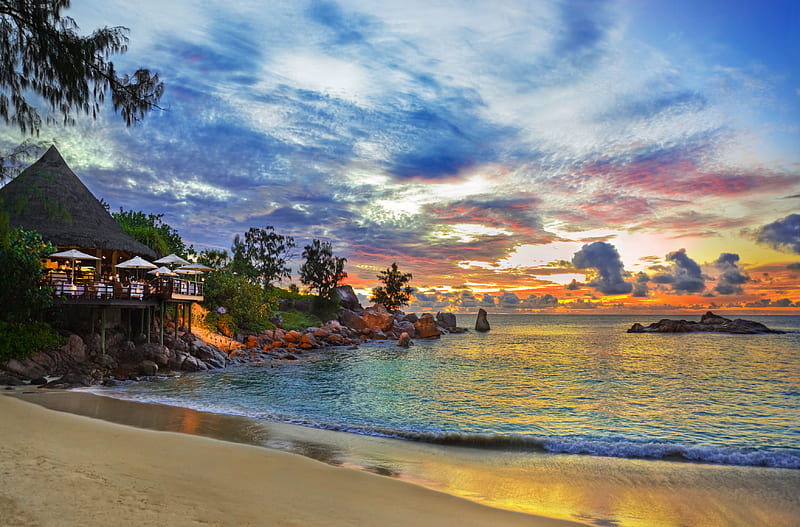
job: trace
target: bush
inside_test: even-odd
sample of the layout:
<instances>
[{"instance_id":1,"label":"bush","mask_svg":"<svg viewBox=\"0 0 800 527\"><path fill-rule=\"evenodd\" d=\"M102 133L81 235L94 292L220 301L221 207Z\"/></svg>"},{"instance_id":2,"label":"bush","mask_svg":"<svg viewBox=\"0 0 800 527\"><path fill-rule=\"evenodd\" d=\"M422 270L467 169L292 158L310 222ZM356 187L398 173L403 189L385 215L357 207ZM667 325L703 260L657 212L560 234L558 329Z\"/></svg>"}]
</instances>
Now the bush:
<instances>
[{"instance_id":1,"label":"bush","mask_svg":"<svg viewBox=\"0 0 800 527\"><path fill-rule=\"evenodd\" d=\"M36 322L20 323L0 322L0 362L12 359L23 359L37 352L60 347L65 344L65 339L54 332L48 324Z\"/></svg>"},{"instance_id":2,"label":"bush","mask_svg":"<svg viewBox=\"0 0 800 527\"><path fill-rule=\"evenodd\" d=\"M322 324L319 318L310 314L293 311L279 311L278 313L282 316L283 320L282 328L290 330L294 329L300 331L305 329L308 327L317 327Z\"/></svg>"},{"instance_id":3,"label":"bush","mask_svg":"<svg viewBox=\"0 0 800 527\"><path fill-rule=\"evenodd\" d=\"M266 299L261 287L251 283L244 277L225 271L215 271L208 274L205 282L204 307L212 312L206 318L208 326L215 325L223 333L232 335L241 331L259 333L270 327L269 319L273 310L273 305ZM218 307L224 307L224 313L217 312Z\"/></svg>"}]
</instances>

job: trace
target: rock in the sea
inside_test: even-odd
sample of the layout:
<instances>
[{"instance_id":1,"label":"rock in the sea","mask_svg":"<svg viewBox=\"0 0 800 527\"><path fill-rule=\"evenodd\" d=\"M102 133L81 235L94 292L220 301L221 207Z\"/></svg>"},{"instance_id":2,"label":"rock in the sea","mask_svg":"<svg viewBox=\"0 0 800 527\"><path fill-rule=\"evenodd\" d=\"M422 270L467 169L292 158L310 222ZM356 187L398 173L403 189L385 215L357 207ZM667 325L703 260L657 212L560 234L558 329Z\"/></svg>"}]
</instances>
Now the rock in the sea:
<instances>
[{"instance_id":1,"label":"rock in the sea","mask_svg":"<svg viewBox=\"0 0 800 527\"><path fill-rule=\"evenodd\" d=\"M457 327L456 317L455 314L447 312L438 312L436 315L436 320L439 325L444 328L449 330L453 328Z\"/></svg>"},{"instance_id":2,"label":"rock in the sea","mask_svg":"<svg viewBox=\"0 0 800 527\"><path fill-rule=\"evenodd\" d=\"M481 307L478 312L476 321L475 330L481 332L485 332L490 331L491 328L488 321L488 315L486 311Z\"/></svg>"},{"instance_id":3,"label":"rock in the sea","mask_svg":"<svg viewBox=\"0 0 800 527\"><path fill-rule=\"evenodd\" d=\"M428 338L437 338L441 336L441 332L437 326L433 315L426 313L421 316L414 324L417 336L419 338L427 339Z\"/></svg>"},{"instance_id":4,"label":"rock in the sea","mask_svg":"<svg viewBox=\"0 0 800 527\"><path fill-rule=\"evenodd\" d=\"M400 336L397 343L397 346L402 347L409 347L412 343L410 335L406 332L403 332Z\"/></svg>"},{"instance_id":5,"label":"rock in the sea","mask_svg":"<svg viewBox=\"0 0 800 527\"><path fill-rule=\"evenodd\" d=\"M394 316L386 310L386 308L381 304L377 304L372 307L365 310L364 311L361 316L368 329L379 330L385 332L391 328L394 322Z\"/></svg>"},{"instance_id":6,"label":"rock in the sea","mask_svg":"<svg viewBox=\"0 0 800 527\"><path fill-rule=\"evenodd\" d=\"M717 315L709 311L701 317L700 322L681 320L663 319L646 327L638 323L633 324L626 332L631 333L677 333L700 332L715 332L735 334L780 334L785 332L771 329L761 323L740 319L731 320Z\"/></svg>"}]
</instances>

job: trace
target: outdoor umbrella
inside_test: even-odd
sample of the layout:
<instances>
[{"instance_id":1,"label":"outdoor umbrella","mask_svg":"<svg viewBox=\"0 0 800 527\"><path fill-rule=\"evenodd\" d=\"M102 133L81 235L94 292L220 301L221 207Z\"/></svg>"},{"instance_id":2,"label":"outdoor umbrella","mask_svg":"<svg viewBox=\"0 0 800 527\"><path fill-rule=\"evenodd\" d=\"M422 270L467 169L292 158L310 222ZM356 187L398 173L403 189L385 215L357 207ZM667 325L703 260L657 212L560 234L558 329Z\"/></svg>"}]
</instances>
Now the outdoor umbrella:
<instances>
[{"instance_id":1,"label":"outdoor umbrella","mask_svg":"<svg viewBox=\"0 0 800 527\"><path fill-rule=\"evenodd\" d=\"M175 276L175 273L170 269L164 266L162 266L155 269L148 271L148 274L164 275L169 276Z\"/></svg>"},{"instance_id":2,"label":"outdoor umbrella","mask_svg":"<svg viewBox=\"0 0 800 527\"><path fill-rule=\"evenodd\" d=\"M213 268L200 263L189 263L181 266L180 269L201 271L204 272L209 271L213 271Z\"/></svg>"},{"instance_id":3,"label":"outdoor umbrella","mask_svg":"<svg viewBox=\"0 0 800 527\"><path fill-rule=\"evenodd\" d=\"M69 250L55 253L50 255L50 258L67 258L71 260L72 274L71 272L70 283L74 283L75 265L75 260L86 259L99 260L100 258L84 253L75 249L71 249Z\"/></svg>"},{"instance_id":4,"label":"outdoor umbrella","mask_svg":"<svg viewBox=\"0 0 800 527\"><path fill-rule=\"evenodd\" d=\"M154 269L158 267L158 266L138 256L136 256L126 261L119 263L115 266L118 268L129 269Z\"/></svg>"},{"instance_id":5,"label":"outdoor umbrella","mask_svg":"<svg viewBox=\"0 0 800 527\"><path fill-rule=\"evenodd\" d=\"M154 263L167 265L171 264L175 264L183 266L189 264L188 261L172 253L155 261Z\"/></svg>"}]
</instances>

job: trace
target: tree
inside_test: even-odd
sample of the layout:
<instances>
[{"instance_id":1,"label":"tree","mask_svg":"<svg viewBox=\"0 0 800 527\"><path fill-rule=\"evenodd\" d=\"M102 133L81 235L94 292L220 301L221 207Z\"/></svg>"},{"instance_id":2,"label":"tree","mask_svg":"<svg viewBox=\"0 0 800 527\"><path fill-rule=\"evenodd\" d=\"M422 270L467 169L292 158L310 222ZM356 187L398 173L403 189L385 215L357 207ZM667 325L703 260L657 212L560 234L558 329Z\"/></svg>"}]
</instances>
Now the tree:
<instances>
[{"instance_id":1,"label":"tree","mask_svg":"<svg viewBox=\"0 0 800 527\"><path fill-rule=\"evenodd\" d=\"M186 246L178 232L168 224L163 221L163 214L146 214L140 211L125 211L121 207L119 213L112 213L113 217L123 230L133 238L154 250L159 258L174 253L185 258L189 252L193 252L193 248Z\"/></svg>"},{"instance_id":2,"label":"tree","mask_svg":"<svg viewBox=\"0 0 800 527\"><path fill-rule=\"evenodd\" d=\"M228 252L225 250L207 249L201 251L198 255L197 260L198 262L211 267L216 270L221 270L230 264L230 258Z\"/></svg>"},{"instance_id":3,"label":"tree","mask_svg":"<svg viewBox=\"0 0 800 527\"><path fill-rule=\"evenodd\" d=\"M55 252L56 248L48 242L44 242L40 234L34 231L28 231L18 228L11 228L0 233L0 266L3 276L3 285L0 289L0 304L3 308L0 312L0 318L10 322L25 322L32 319L33 314L50 306L52 302L52 289L40 286L44 271L41 263L41 259Z\"/></svg>"},{"instance_id":4,"label":"tree","mask_svg":"<svg viewBox=\"0 0 800 527\"><path fill-rule=\"evenodd\" d=\"M244 241L239 235L235 236L232 248L233 258L231 265L231 270L246 277L252 281L262 283L264 289L270 288L272 283L282 278L291 278L291 270L288 263L292 256L292 248L296 247L293 237L276 234L272 226L267 226L263 229L251 228L244 234Z\"/></svg>"},{"instance_id":5,"label":"tree","mask_svg":"<svg viewBox=\"0 0 800 527\"><path fill-rule=\"evenodd\" d=\"M123 27L106 27L95 30L91 35L81 36L77 33L78 27L72 18L62 15L62 10L70 7L70 0L15 0L0 2L0 117L8 124L16 125L24 133L39 134L43 119L31 98L40 98L49 108L44 119L48 124L60 120L66 125L75 123L74 114L82 113L96 118L107 91L110 91L114 110L122 116L128 126L142 119L149 110L156 108L163 92L163 85L157 74L141 68L131 74L118 75L110 56L127 52L128 29Z\"/></svg>"},{"instance_id":6,"label":"tree","mask_svg":"<svg viewBox=\"0 0 800 527\"><path fill-rule=\"evenodd\" d=\"M225 270L208 272L205 281L203 306L211 311L206 317L206 322L229 336L233 335L239 331L261 332L269 327L269 319L274 307L266 300L264 292L261 287L248 281L246 277L237 275Z\"/></svg>"},{"instance_id":7,"label":"tree","mask_svg":"<svg viewBox=\"0 0 800 527\"><path fill-rule=\"evenodd\" d=\"M347 258L333 256L332 249L330 242L324 242L314 239L310 245L305 246L302 256L305 260L300 269L300 282L317 290L318 296L326 299L330 298L332 292L347 275L343 268Z\"/></svg>"},{"instance_id":8,"label":"tree","mask_svg":"<svg viewBox=\"0 0 800 527\"><path fill-rule=\"evenodd\" d=\"M385 285L373 288L370 301L384 305L388 311L394 311L403 306L408 305L413 289L406 285L413 277L411 273L401 273L398 269L396 262L394 262L391 267L381 272L377 277Z\"/></svg>"}]
</instances>

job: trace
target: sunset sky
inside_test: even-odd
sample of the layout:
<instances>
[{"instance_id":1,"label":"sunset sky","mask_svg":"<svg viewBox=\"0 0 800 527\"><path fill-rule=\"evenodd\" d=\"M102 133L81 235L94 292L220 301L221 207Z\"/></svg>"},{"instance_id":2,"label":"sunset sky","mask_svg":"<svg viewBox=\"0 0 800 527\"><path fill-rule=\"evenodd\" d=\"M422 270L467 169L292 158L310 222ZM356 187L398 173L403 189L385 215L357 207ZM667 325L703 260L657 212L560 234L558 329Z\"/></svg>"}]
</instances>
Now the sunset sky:
<instances>
[{"instance_id":1,"label":"sunset sky","mask_svg":"<svg viewBox=\"0 0 800 527\"><path fill-rule=\"evenodd\" d=\"M403 271L413 272L418 307L504 310L537 309L559 312L581 309L669 311L671 306L704 309L800 306L800 2L650 0L477 2L469 1L139 1L77 0L68 12L85 33L104 24L130 27L129 53L114 59L121 72L145 66L159 72L166 86L162 107L132 129L110 111L97 121L83 120L73 129L47 128L41 138L54 139L64 158L95 194L117 208L159 213L195 248L229 248L235 234L267 225L296 238L299 251L312 237L331 241L336 255L347 257L348 282L359 290L377 286L376 273L396 260ZM0 137L5 148L23 138L8 126Z\"/></svg>"}]
</instances>

